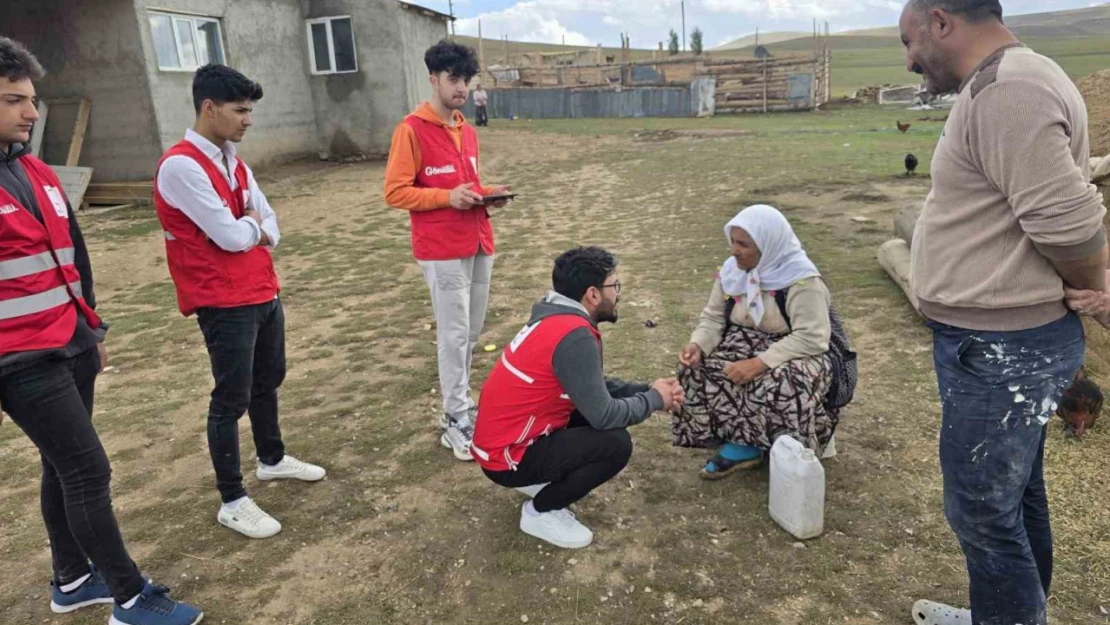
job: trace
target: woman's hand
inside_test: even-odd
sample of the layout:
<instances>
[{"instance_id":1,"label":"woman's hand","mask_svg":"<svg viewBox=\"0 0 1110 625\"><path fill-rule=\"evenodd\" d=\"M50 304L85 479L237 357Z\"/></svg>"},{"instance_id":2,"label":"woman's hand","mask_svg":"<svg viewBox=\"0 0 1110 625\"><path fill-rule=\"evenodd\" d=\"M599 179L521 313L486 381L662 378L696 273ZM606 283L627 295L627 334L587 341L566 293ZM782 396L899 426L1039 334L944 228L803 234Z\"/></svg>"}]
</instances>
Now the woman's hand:
<instances>
[{"instance_id":1,"label":"woman's hand","mask_svg":"<svg viewBox=\"0 0 1110 625\"><path fill-rule=\"evenodd\" d=\"M678 360L681 365L688 368L700 364L702 354L700 346L696 343L692 342L683 348L678 355Z\"/></svg>"},{"instance_id":2,"label":"woman's hand","mask_svg":"<svg viewBox=\"0 0 1110 625\"><path fill-rule=\"evenodd\" d=\"M735 384L742 385L752 381L759 377L768 371L768 367L758 358L754 358L745 360L733 362L725 366L723 372L727 378Z\"/></svg>"}]
</instances>

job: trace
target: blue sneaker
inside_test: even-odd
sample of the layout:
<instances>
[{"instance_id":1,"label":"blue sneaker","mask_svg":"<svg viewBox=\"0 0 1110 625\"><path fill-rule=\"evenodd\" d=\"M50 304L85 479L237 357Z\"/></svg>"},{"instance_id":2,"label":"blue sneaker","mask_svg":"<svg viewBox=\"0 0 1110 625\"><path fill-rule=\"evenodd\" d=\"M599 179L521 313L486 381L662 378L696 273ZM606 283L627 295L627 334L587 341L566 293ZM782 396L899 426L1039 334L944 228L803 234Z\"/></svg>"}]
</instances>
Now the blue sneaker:
<instances>
[{"instance_id":1,"label":"blue sneaker","mask_svg":"<svg viewBox=\"0 0 1110 625\"><path fill-rule=\"evenodd\" d=\"M135 603L129 610L116 603L108 625L195 625L203 619L203 612L197 607L172 600L168 597L169 587L156 585L148 581Z\"/></svg>"},{"instance_id":2,"label":"blue sneaker","mask_svg":"<svg viewBox=\"0 0 1110 625\"><path fill-rule=\"evenodd\" d=\"M51 603L50 605L52 612L59 614L68 613L96 604L109 604L114 602L108 586L103 577L93 565L90 569L90 577L76 589L68 593L62 592L60 588L55 582L51 582L52 590Z\"/></svg>"}]
</instances>

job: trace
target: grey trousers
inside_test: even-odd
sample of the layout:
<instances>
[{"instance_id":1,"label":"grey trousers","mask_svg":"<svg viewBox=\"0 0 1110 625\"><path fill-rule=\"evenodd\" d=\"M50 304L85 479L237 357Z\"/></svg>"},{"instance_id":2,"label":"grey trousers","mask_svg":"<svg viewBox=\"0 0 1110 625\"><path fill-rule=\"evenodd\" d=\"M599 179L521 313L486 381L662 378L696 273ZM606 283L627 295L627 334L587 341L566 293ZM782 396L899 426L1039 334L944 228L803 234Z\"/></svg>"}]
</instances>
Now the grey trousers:
<instances>
[{"instance_id":1,"label":"grey trousers","mask_svg":"<svg viewBox=\"0 0 1110 625\"><path fill-rule=\"evenodd\" d=\"M430 290L437 330L438 370L444 413L456 419L466 416L471 402L470 374L473 351L478 343L487 312L491 277L494 257L479 252L476 256L456 260L436 261L418 261Z\"/></svg>"}]
</instances>

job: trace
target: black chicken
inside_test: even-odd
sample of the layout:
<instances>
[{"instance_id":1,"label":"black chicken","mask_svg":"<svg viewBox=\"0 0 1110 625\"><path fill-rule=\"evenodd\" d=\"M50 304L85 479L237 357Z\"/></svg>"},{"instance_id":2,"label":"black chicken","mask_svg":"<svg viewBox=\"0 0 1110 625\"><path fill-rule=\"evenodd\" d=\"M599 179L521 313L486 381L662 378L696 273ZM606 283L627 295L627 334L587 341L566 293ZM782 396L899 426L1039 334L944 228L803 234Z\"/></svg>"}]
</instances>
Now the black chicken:
<instances>
[{"instance_id":1,"label":"black chicken","mask_svg":"<svg viewBox=\"0 0 1110 625\"><path fill-rule=\"evenodd\" d=\"M1064 420L1066 429L1076 437L1081 437L1087 430L1093 426L1101 411L1103 402L1103 394L1097 385L1087 377L1085 369L1081 367L1072 385L1065 391L1057 409L1057 413Z\"/></svg>"},{"instance_id":2,"label":"black chicken","mask_svg":"<svg viewBox=\"0 0 1110 625\"><path fill-rule=\"evenodd\" d=\"M916 156L911 153L906 156L904 161L906 169L906 176L914 175L916 169L918 165L918 160Z\"/></svg>"}]
</instances>

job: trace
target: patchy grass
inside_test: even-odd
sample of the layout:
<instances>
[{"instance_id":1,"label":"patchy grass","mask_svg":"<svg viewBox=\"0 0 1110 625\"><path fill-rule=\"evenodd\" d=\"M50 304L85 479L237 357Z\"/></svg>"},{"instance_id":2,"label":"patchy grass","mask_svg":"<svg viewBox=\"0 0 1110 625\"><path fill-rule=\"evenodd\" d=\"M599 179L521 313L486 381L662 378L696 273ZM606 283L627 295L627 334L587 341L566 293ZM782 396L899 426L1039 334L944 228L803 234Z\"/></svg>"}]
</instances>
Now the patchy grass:
<instances>
[{"instance_id":1,"label":"patchy grass","mask_svg":"<svg viewBox=\"0 0 1110 625\"><path fill-rule=\"evenodd\" d=\"M133 555L146 572L207 609L206 622L279 624L452 623L578 623L710 623L722 621L866 625L909 622L907 611L917 597L966 603L964 561L943 517L936 443L939 415L928 333L873 259L899 207L925 197L929 159L941 124L916 121L904 136L893 127L902 112L871 108L842 108L818 113L692 120L500 121L482 132L486 178L513 184L521 199L494 215L499 251L484 343L505 344L525 321L531 304L549 285L551 260L568 246L593 243L611 247L622 258L622 321L605 329L607 370L624 378L648 380L669 373L707 297L713 274L726 253L721 224L748 203L767 202L782 207L825 275L861 355L861 387L837 434L840 457L827 463L826 534L799 549L766 515L767 470L706 484L695 475L706 453L671 447L669 420L659 416L634 429L637 451L626 472L579 504L579 517L595 531L595 545L573 553L547 547L517 531L520 497L489 483L472 463L459 463L439 445L434 424L439 405L429 295L409 252L407 217L381 202L382 164L292 166L269 174L262 184L275 200L285 235L276 259L284 285L290 372L282 391L283 429L291 454L326 465L330 474L322 484L261 484L247 471L247 489L285 526L281 535L251 542L216 525L217 496L205 442L205 415L211 379L199 329L177 313L152 212L141 209L84 218L98 274L100 309L113 324L109 345L114 369L101 378L95 419L114 463L114 502ZM1057 624L1101 622L1099 606L1110 606L1110 513L1098 496L1107 489L1109 430L1100 426L1081 442L1066 441L1054 421L1046 460L1057 539L1056 583L1051 610ZM22 625L64 621L48 612L49 554L36 503L38 455L18 430L6 423L0 433L0 565L16 574L0 577L0 622ZM911 150L922 160L918 178L902 178L902 157ZM63 617L67 625L103 623L103 609ZM478 352L474 358L477 382L484 378L497 354ZM241 430L244 459L253 454L246 419ZM662 141L636 135L675 130Z\"/></svg>"}]
</instances>

